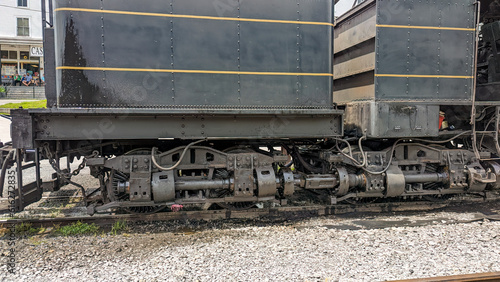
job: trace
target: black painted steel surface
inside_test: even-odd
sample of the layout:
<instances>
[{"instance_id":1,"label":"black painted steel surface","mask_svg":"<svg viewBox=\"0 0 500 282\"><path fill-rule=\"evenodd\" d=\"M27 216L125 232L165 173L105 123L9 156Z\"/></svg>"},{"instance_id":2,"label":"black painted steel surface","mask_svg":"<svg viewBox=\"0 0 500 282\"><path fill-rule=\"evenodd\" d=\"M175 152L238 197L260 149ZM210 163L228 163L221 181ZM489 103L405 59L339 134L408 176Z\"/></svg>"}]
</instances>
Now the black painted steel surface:
<instances>
[{"instance_id":1,"label":"black painted steel surface","mask_svg":"<svg viewBox=\"0 0 500 282\"><path fill-rule=\"evenodd\" d=\"M420 1L406 0L393 1L377 0L367 0L337 19L335 30L334 71L334 87L333 102L346 107L346 130L352 134L365 135L370 138L437 137L439 133L440 105L471 104L474 92L476 29L478 6L474 0L435 1L431 0Z\"/></svg>"},{"instance_id":2,"label":"black painted steel surface","mask_svg":"<svg viewBox=\"0 0 500 282\"><path fill-rule=\"evenodd\" d=\"M334 102L343 104L355 101L371 100L388 102L393 101L411 101L440 103L471 102L474 85L474 75L475 37L477 6L474 0L434 1L414 1L410 0L390 1L378 1L372 0L364 3L357 8L338 19L335 31L335 83Z\"/></svg>"},{"instance_id":3,"label":"black painted steel surface","mask_svg":"<svg viewBox=\"0 0 500 282\"><path fill-rule=\"evenodd\" d=\"M455 100L470 101L473 93L475 43L476 9L475 0L439 1L423 1L419 2L404 0L395 2L391 1L377 1L377 36L376 43L375 96L376 100Z\"/></svg>"},{"instance_id":4,"label":"black painted steel surface","mask_svg":"<svg viewBox=\"0 0 500 282\"><path fill-rule=\"evenodd\" d=\"M110 108L137 107L175 108L185 106L193 106L197 108L281 108L286 109L309 108L332 108L332 35L333 9L331 0L260 0L244 1L154 0L140 1L56 0L55 27L58 107L106 107Z\"/></svg>"}]
</instances>

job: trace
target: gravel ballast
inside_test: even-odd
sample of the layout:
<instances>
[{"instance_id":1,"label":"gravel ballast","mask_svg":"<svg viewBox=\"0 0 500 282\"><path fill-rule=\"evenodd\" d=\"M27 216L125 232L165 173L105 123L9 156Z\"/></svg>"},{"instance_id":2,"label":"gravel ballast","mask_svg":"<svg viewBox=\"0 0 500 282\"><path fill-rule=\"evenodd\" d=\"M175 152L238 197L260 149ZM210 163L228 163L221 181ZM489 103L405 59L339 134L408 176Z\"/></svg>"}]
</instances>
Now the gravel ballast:
<instances>
[{"instance_id":1,"label":"gravel ballast","mask_svg":"<svg viewBox=\"0 0 500 282\"><path fill-rule=\"evenodd\" d=\"M184 223L179 227L174 227L172 223L158 223L133 227L129 234L110 235L106 234L76 237L49 237L38 236L16 240L17 275L6 274L6 267L4 263L0 266L0 280L5 281L72 281L84 279L90 281L252 281L376 281L500 271L500 222L487 220L473 221L477 214L437 212L417 215L395 216L382 215L369 218L363 217L327 217L291 222L281 222L256 226L254 222L235 224L227 221L214 224L210 223L201 228L190 228L191 223ZM6 261L6 240L1 240L2 259ZM396 227L401 222L410 223L410 226ZM472 221L466 224L456 222ZM160 230L169 230L151 234Z\"/></svg>"}]
</instances>

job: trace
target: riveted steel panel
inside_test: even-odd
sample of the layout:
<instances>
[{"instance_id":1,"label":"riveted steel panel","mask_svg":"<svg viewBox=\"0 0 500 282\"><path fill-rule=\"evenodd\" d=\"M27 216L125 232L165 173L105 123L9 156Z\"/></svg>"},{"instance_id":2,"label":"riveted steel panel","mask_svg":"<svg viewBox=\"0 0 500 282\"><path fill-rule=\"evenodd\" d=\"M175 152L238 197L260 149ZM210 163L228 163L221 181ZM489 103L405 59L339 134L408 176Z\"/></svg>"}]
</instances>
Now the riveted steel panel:
<instances>
[{"instance_id":1,"label":"riveted steel panel","mask_svg":"<svg viewBox=\"0 0 500 282\"><path fill-rule=\"evenodd\" d=\"M436 0L367 0L339 19L335 31L336 36L335 73L333 101L346 106L346 130L373 138L437 136L439 123L439 105L471 103L474 81L475 29L477 6L473 0L440 1Z\"/></svg>"},{"instance_id":2,"label":"riveted steel panel","mask_svg":"<svg viewBox=\"0 0 500 282\"><path fill-rule=\"evenodd\" d=\"M377 94L377 100L396 100L401 101L405 100L438 101L438 100L445 101L447 100L452 101L470 101L472 85L469 79L428 78L412 77L414 78L398 77L378 77L376 80L375 90Z\"/></svg>"},{"instance_id":3,"label":"riveted steel panel","mask_svg":"<svg viewBox=\"0 0 500 282\"><path fill-rule=\"evenodd\" d=\"M28 114L28 110L22 109L11 110L12 121L11 128L12 146L15 148L27 148L31 149L35 148L34 143L35 132L32 117Z\"/></svg>"},{"instance_id":4,"label":"riveted steel panel","mask_svg":"<svg viewBox=\"0 0 500 282\"><path fill-rule=\"evenodd\" d=\"M419 26L446 27L467 28L474 28L475 24L475 16L476 8L474 4L475 0L454 0L450 1L434 0L400 0L396 1L390 0L377 0L377 24L381 24Z\"/></svg>"},{"instance_id":5,"label":"riveted steel panel","mask_svg":"<svg viewBox=\"0 0 500 282\"><path fill-rule=\"evenodd\" d=\"M17 126L17 134L13 136L13 142L20 148L33 148L34 141L55 140L138 140L169 138L192 139L208 138L219 139L235 139L248 138L252 139L301 138L320 138L341 136L343 132L343 125L342 112L333 110L323 110L321 114L313 114L308 110L284 115L282 109L273 111L252 109L235 111L229 110L223 114L217 109L207 111L203 114L193 107L192 109L164 109L160 110L144 109L65 109L13 110L12 114L15 119L13 124Z\"/></svg>"},{"instance_id":6,"label":"riveted steel panel","mask_svg":"<svg viewBox=\"0 0 500 282\"><path fill-rule=\"evenodd\" d=\"M346 119L345 121L346 131L360 135L365 135L371 138L391 138L414 137L426 137L438 135L439 119L439 106L435 105L416 105L413 103L393 102L395 103L379 102L355 102L347 105L346 110Z\"/></svg>"},{"instance_id":7,"label":"riveted steel panel","mask_svg":"<svg viewBox=\"0 0 500 282\"><path fill-rule=\"evenodd\" d=\"M339 19L336 29L336 39L334 97L334 102L343 104L361 100L392 101L413 101L450 103L454 101L469 102L472 96L474 71L476 7L473 0L439 1L423 1L405 0L395 1L380 0L376 1L367 1ZM373 79L364 79L364 83L355 83L351 81L371 75ZM373 34L374 40L370 40L369 34ZM375 57L368 55L375 53Z\"/></svg>"},{"instance_id":8,"label":"riveted steel panel","mask_svg":"<svg viewBox=\"0 0 500 282\"><path fill-rule=\"evenodd\" d=\"M459 99L465 101L471 99L473 86L475 45L475 15L476 7L473 0L447 1L423 1L404 0L400 1L377 1L377 22L375 88L375 100L439 100L443 101Z\"/></svg>"},{"instance_id":9,"label":"riveted steel panel","mask_svg":"<svg viewBox=\"0 0 500 282\"><path fill-rule=\"evenodd\" d=\"M190 106L202 109L208 107L253 107L332 108L332 62L333 12L332 1L326 0L309 1L305 0L265 0L239 1L227 0L205 1L186 0L108 1L79 1L57 0L55 17L58 103L58 107L180 107Z\"/></svg>"},{"instance_id":10,"label":"riveted steel panel","mask_svg":"<svg viewBox=\"0 0 500 282\"><path fill-rule=\"evenodd\" d=\"M47 99L47 107L55 107L57 104L56 78L55 61L54 38L54 29L50 28L44 28L44 64L45 70L44 72L46 84L45 85L45 96Z\"/></svg>"}]
</instances>

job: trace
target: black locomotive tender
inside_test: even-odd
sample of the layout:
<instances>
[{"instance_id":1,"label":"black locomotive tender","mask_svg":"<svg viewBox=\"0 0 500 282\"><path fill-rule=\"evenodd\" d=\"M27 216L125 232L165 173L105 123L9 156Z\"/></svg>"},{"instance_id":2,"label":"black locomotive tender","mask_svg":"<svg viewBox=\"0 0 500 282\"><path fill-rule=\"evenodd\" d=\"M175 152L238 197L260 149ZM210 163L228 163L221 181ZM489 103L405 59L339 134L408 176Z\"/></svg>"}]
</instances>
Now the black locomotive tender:
<instances>
[{"instance_id":1,"label":"black locomotive tender","mask_svg":"<svg viewBox=\"0 0 500 282\"><path fill-rule=\"evenodd\" d=\"M243 1L159 0L136 1L114 0L56 0L45 31L47 109L12 110L12 147L3 149L2 185L7 168L17 166L19 185L15 191L17 210L39 200L44 190L56 190L69 183L82 188L90 214L120 208L135 212L153 212L172 204L235 207L247 207L257 202L274 201L282 204L298 190L313 191L334 203L363 199L443 197L455 194L477 193L500 188L499 142L500 116L500 14L498 1L441 0L367 0L336 20L333 0L247 0ZM100 189L87 189L70 179L86 165L100 182ZM42 182L39 162L47 158L56 172L53 181ZM23 184L22 171L35 166L37 181ZM68 165L59 163L64 156L69 162L84 157L78 170L71 172Z\"/></svg>"}]
</instances>

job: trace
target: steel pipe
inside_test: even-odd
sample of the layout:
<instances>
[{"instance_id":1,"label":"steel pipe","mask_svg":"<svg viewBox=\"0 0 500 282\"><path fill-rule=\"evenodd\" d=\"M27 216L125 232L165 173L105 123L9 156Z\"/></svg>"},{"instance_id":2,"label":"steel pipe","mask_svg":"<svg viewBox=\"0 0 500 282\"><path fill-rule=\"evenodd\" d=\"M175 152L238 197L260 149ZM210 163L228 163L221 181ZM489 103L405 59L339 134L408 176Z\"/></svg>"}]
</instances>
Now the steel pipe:
<instances>
[{"instance_id":1,"label":"steel pipe","mask_svg":"<svg viewBox=\"0 0 500 282\"><path fill-rule=\"evenodd\" d=\"M448 174L446 173L427 173L425 174L410 174L404 175L405 179L405 183L417 183L436 182L447 182L448 180Z\"/></svg>"},{"instance_id":2,"label":"steel pipe","mask_svg":"<svg viewBox=\"0 0 500 282\"><path fill-rule=\"evenodd\" d=\"M185 191L192 190L215 189L229 189L232 181L227 179L225 180L206 180L184 181L175 181L175 190L178 191L180 190Z\"/></svg>"}]
</instances>

